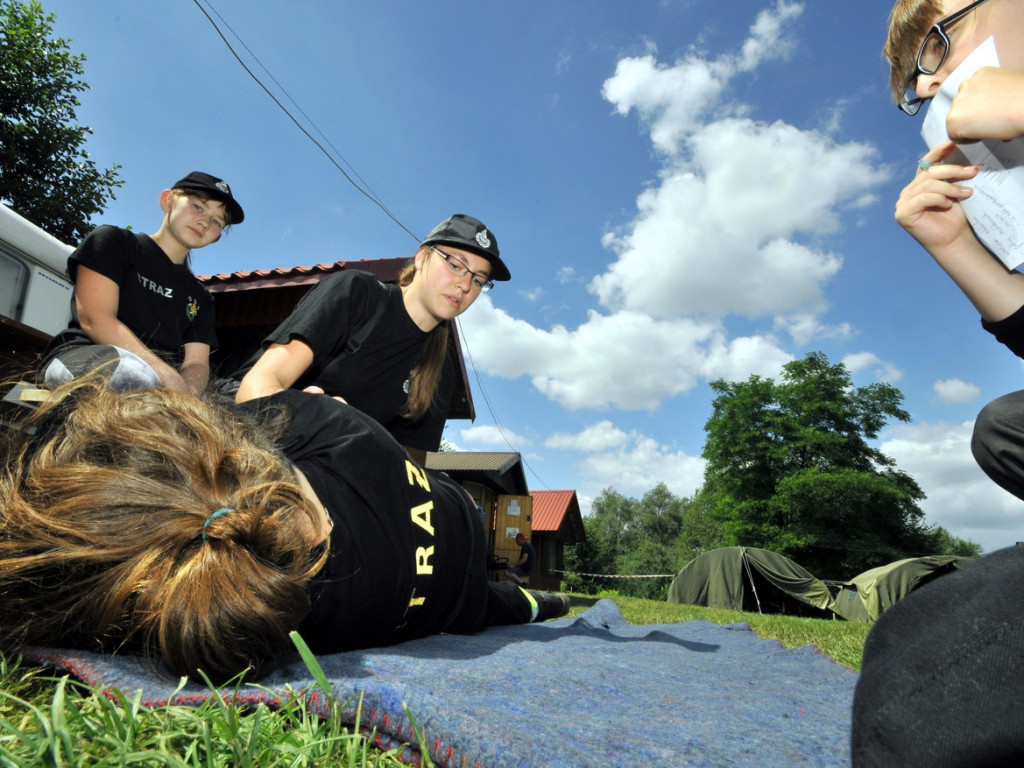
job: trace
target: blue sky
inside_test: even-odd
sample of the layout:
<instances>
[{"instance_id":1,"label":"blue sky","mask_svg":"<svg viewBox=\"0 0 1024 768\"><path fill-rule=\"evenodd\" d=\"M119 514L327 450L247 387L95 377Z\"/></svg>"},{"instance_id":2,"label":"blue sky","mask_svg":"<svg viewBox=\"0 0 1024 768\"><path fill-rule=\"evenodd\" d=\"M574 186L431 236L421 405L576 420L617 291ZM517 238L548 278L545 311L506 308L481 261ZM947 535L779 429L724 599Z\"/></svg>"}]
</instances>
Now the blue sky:
<instances>
[{"instance_id":1,"label":"blue sky","mask_svg":"<svg viewBox=\"0 0 1024 768\"><path fill-rule=\"evenodd\" d=\"M1022 363L983 332L968 301L892 220L893 204L924 150L919 121L899 114L886 92L887 72L880 51L889 4L732 0L465 2L194 0L43 0L57 32L88 58L79 121L94 130L86 148L101 168L119 162L125 184L97 222L154 231L159 222L158 193L191 169L227 178L248 217L219 243L192 256L198 274L412 255L419 237L453 212L474 214L493 230L514 278L479 300L461 319L478 420L450 422L445 438L459 449L521 451L531 490L575 488L585 509L604 487L638 497L659 482L687 497L701 485L704 426L711 412L710 380L778 375L781 364L817 349L848 365L858 386L886 380L901 389L913 423L886 428L878 444L924 487L927 520L993 550L1024 538L1024 504L987 481L969 455L969 436L976 413L987 400L1021 387ZM248 65L351 174L382 201L407 232L351 184L236 61L202 11L209 13Z\"/></svg>"}]
</instances>

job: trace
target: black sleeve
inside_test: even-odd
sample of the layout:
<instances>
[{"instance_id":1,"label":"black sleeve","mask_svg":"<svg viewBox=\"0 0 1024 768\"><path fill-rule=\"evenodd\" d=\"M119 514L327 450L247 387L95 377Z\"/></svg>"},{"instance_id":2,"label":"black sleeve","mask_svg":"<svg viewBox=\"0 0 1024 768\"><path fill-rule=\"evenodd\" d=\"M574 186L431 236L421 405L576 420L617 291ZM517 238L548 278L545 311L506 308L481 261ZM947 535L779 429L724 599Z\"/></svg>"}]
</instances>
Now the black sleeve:
<instances>
[{"instance_id":1,"label":"black sleeve","mask_svg":"<svg viewBox=\"0 0 1024 768\"><path fill-rule=\"evenodd\" d=\"M289 316L264 341L264 348L273 343L285 344L294 338L300 338L310 346L316 358L335 354L344 348L354 328L358 328L364 316L371 311L381 293L378 281L368 273L355 270L346 270L326 277L310 290L300 301Z\"/></svg>"},{"instance_id":2,"label":"black sleeve","mask_svg":"<svg viewBox=\"0 0 1024 768\"><path fill-rule=\"evenodd\" d=\"M75 250L68 257L67 272L72 282L76 282L78 265L84 266L110 279L119 285L123 283L124 276L135 260L134 254L137 249L137 242L133 233L110 225L101 225L88 234Z\"/></svg>"},{"instance_id":3,"label":"black sleeve","mask_svg":"<svg viewBox=\"0 0 1024 768\"><path fill-rule=\"evenodd\" d=\"M982 319L982 327L987 331L995 336L996 340L1003 344L1018 357L1024 358L1024 305L1015 312L1003 320L992 322Z\"/></svg>"},{"instance_id":4,"label":"black sleeve","mask_svg":"<svg viewBox=\"0 0 1024 768\"><path fill-rule=\"evenodd\" d=\"M371 316L377 301L383 301L386 297L380 283L372 274L357 270L347 270L327 276L306 293L287 317L263 341L259 350L240 368L231 374L232 379L241 380L271 344L285 344L298 337L311 348L314 358L312 372L328 363L345 348L353 331Z\"/></svg>"}]
</instances>

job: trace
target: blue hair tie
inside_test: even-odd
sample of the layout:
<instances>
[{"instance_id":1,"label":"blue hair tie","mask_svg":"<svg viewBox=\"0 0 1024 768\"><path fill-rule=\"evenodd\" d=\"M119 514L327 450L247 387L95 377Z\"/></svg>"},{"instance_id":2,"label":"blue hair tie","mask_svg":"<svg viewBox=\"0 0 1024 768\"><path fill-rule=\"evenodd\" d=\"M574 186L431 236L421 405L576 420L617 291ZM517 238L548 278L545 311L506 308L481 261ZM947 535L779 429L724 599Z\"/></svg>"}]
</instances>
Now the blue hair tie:
<instances>
[{"instance_id":1,"label":"blue hair tie","mask_svg":"<svg viewBox=\"0 0 1024 768\"><path fill-rule=\"evenodd\" d=\"M202 533L202 540L205 544L207 540L206 529L213 520L225 514L236 511L234 508L221 508L210 515L206 520L203 526Z\"/></svg>"}]
</instances>

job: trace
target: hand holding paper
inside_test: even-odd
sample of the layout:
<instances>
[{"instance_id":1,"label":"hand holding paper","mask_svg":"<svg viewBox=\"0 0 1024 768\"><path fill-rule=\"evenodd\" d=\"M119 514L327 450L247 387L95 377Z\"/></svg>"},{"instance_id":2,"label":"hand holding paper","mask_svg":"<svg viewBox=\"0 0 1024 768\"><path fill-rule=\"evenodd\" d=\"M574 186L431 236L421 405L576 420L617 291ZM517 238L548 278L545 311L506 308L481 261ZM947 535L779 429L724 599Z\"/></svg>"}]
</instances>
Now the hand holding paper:
<instances>
[{"instance_id":1,"label":"hand holding paper","mask_svg":"<svg viewBox=\"0 0 1024 768\"><path fill-rule=\"evenodd\" d=\"M960 144L959 148L967 163L979 166L979 174L970 182L975 194L960 203L978 239L1011 270L1024 263L1024 138L1007 141L988 137L982 141ZM948 141L947 116L952 115L953 132L971 137L990 131L996 136L1001 136L1012 130L1002 118L1010 113L1004 88L1021 87L1019 72L985 70L958 95L962 83L983 68L1000 66L993 39L989 38L966 58L946 79L930 105L922 129L922 135L930 149Z\"/></svg>"}]
</instances>

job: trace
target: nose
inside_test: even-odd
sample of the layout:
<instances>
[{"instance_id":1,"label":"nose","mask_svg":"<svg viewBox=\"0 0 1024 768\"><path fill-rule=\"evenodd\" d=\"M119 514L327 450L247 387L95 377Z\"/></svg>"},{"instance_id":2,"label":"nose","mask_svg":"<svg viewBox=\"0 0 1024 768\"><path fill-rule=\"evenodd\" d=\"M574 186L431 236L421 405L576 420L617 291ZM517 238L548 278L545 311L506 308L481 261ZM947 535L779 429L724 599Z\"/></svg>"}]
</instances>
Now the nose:
<instances>
[{"instance_id":1,"label":"nose","mask_svg":"<svg viewBox=\"0 0 1024 768\"><path fill-rule=\"evenodd\" d=\"M929 99L935 96L946 76L937 73L932 75L919 74L915 84L915 90L918 96L924 99Z\"/></svg>"}]
</instances>

